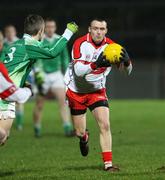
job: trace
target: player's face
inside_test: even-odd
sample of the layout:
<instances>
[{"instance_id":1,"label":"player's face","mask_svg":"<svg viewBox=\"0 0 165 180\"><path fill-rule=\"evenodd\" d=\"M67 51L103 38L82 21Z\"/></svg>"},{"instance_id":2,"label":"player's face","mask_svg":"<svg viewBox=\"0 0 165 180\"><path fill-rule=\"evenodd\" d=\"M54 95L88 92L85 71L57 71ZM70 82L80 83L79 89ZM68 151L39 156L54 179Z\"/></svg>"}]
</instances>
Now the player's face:
<instances>
[{"instance_id":1,"label":"player's face","mask_svg":"<svg viewBox=\"0 0 165 180\"><path fill-rule=\"evenodd\" d=\"M105 36L107 32L107 23L104 21L99 21L95 20L91 22L91 26L89 28L89 33L90 33L93 40L96 44L97 44L101 43Z\"/></svg>"},{"instance_id":2,"label":"player's face","mask_svg":"<svg viewBox=\"0 0 165 180\"><path fill-rule=\"evenodd\" d=\"M5 31L5 37L8 41L13 42L15 37L16 37L16 30L14 26L10 26L6 28Z\"/></svg>"},{"instance_id":3,"label":"player's face","mask_svg":"<svg viewBox=\"0 0 165 180\"><path fill-rule=\"evenodd\" d=\"M53 21L47 21L45 24L45 33L48 37L52 37L53 35L56 31L57 27L56 28L56 23Z\"/></svg>"}]
</instances>

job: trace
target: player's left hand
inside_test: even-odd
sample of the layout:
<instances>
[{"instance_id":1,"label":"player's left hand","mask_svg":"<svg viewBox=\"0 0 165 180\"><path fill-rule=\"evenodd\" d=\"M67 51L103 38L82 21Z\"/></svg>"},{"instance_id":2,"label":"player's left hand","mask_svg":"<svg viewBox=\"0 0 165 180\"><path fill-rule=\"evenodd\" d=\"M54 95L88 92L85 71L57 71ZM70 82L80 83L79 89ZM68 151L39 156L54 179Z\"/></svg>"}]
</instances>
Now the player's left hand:
<instances>
[{"instance_id":1,"label":"player's left hand","mask_svg":"<svg viewBox=\"0 0 165 180\"><path fill-rule=\"evenodd\" d=\"M125 66L128 66L130 63L130 58L125 48L123 48L121 53L120 53L122 57L120 57L120 61L122 64L123 62Z\"/></svg>"},{"instance_id":2,"label":"player's left hand","mask_svg":"<svg viewBox=\"0 0 165 180\"><path fill-rule=\"evenodd\" d=\"M75 22L71 22L67 24L67 29L68 29L74 33L76 33L78 30L78 26Z\"/></svg>"}]
</instances>

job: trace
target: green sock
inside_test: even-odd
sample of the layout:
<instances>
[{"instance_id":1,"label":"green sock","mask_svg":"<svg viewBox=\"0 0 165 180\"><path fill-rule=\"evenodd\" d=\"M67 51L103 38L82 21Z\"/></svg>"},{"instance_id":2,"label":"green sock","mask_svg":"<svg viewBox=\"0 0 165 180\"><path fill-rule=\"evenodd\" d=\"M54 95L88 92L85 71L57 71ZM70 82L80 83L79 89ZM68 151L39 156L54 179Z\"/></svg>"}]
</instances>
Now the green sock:
<instances>
[{"instance_id":1,"label":"green sock","mask_svg":"<svg viewBox=\"0 0 165 180\"><path fill-rule=\"evenodd\" d=\"M64 127L64 131L65 135L70 135L71 134L73 129L71 123L69 122L65 122L63 126Z\"/></svg>"},{"instance_id":2,"label":"green sock","mask_svg":"<svg viewBox=\"0 0 165 180\"><path fill-rule=\"evenodd\" d=\"M24 115L23 111L16 111L16 127L21 130L23 126L23 119Z\"/></svg>"},{"instance_id":3,"label":"green sock","mask_svg":"<svg viewBox=\"0 0 165 180\"><path fill-rule=\"evenodd\" d=\"M40 123L36 123L34 126L34 132L36 137L40 137L41 135L41 124Z\"/></svg>"}]
</instances>

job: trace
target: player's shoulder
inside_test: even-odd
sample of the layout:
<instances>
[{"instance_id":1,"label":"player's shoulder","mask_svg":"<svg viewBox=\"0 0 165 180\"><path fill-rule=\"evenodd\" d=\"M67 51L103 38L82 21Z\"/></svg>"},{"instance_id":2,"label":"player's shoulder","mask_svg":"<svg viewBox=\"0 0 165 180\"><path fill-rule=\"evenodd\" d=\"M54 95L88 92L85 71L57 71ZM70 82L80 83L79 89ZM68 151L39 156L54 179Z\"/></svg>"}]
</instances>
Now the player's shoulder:
<instances>
[{"instance_id":1,"label":"player's shoulder","mask_svg":"<svg viewBox=\"0 0 165 180\"><path fill-rule=\"evenodd\" d=\"M76 46L80 46L83 42L87 41L87 34L85 35L80 37L75 40L74 45Z\"/></svg>"}]
</instances>

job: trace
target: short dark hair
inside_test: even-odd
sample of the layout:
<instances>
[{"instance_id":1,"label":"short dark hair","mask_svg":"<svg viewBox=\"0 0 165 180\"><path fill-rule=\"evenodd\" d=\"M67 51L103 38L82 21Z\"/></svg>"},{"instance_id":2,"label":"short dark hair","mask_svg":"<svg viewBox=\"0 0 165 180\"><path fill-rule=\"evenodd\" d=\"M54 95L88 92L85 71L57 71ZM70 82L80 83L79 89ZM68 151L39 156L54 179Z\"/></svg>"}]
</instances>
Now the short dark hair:
<instances>
[{"instance_id":1,"label":"short dark hair","mask_svg":"<svg viewBox=\"0 0 165 180\"><path fill-rule=\"evenodd\" d=\"M89 25L90 27L93 21L97 21L101 22L105 21L107 25L107 21L105 19L101 18L94 18L90 20L90 24Z\"/></svg>"},{"instance_id":2,"label":"short dark hair","mask_svg":"<svg viewBox=\"0 0 165 180\"><path fill-rule=\"evenodd\" d=\"M36 35L43 26L44 22L44 19L39 15L31 14L32 15L28 15L26 18L24 22L24 33L26 33L30 35Z\"/></svg>"}]
</instances>

